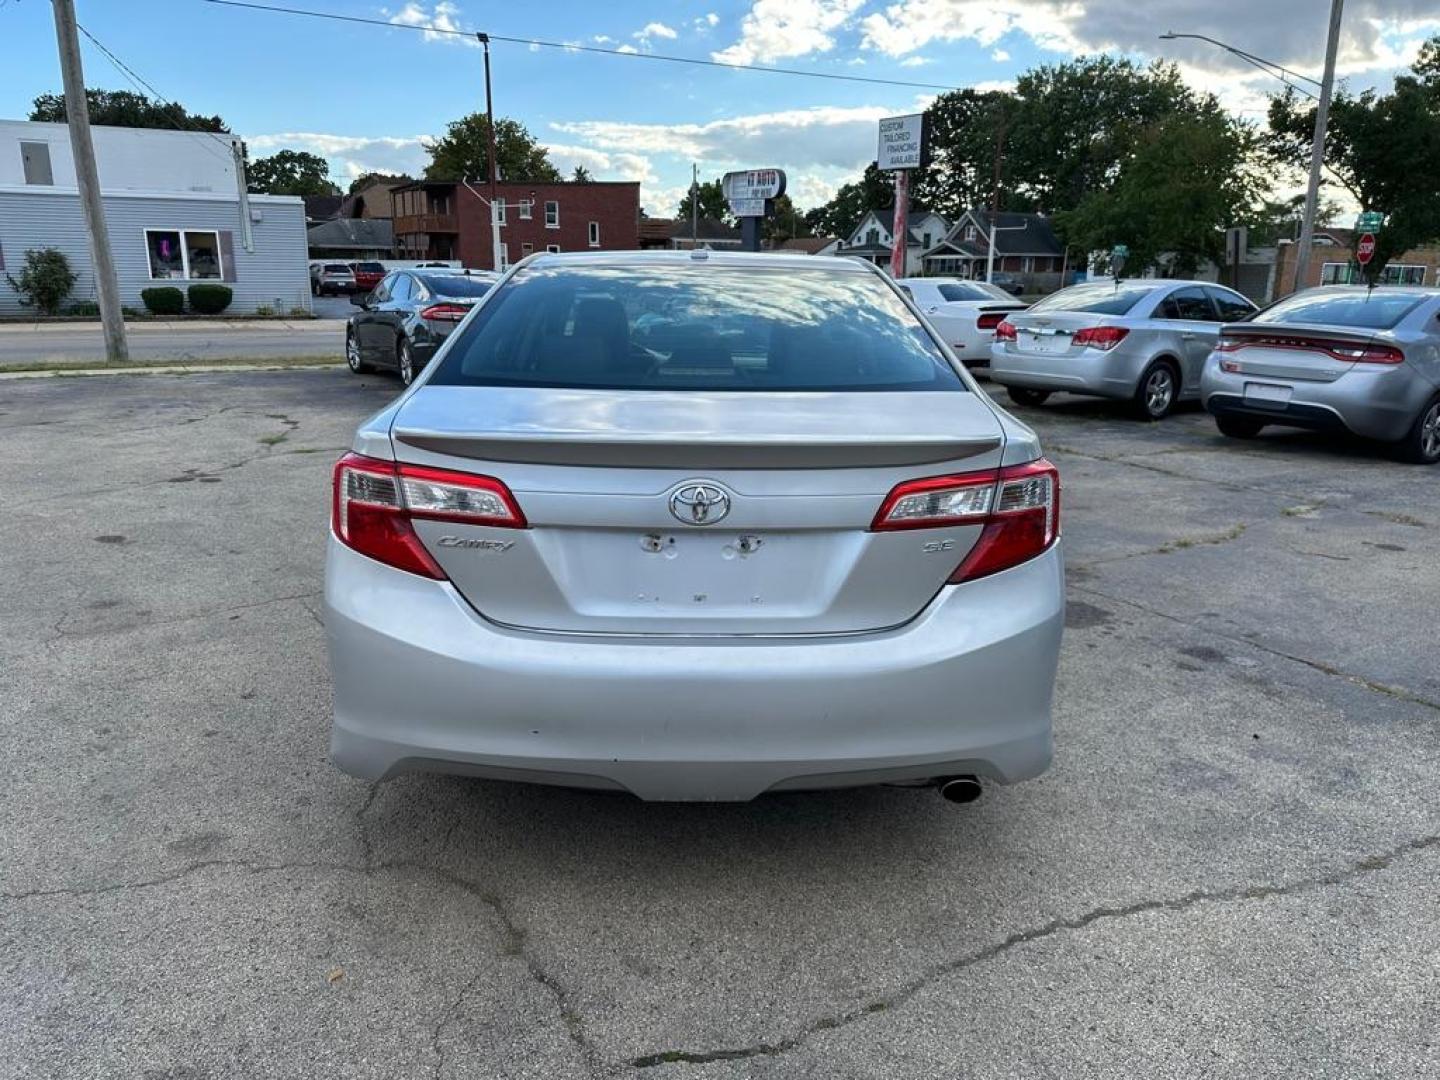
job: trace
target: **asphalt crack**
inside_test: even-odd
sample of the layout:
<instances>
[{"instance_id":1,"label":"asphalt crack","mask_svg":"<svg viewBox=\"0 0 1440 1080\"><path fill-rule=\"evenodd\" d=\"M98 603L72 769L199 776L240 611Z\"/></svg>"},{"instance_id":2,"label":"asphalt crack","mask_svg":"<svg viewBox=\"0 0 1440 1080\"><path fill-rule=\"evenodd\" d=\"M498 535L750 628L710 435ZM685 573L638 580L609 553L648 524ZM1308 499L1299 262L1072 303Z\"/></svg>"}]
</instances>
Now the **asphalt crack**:
<instances>
[{"instance_id":1,"label":"asphalt crack","mask_svg":"<svg viewBox=\"0 0 1440 1080\"><path fill-rule=\"evenodd\" d=\"M704 1051L668 1050L633 1058L627 1064L634 1069L645 1069L673 1063L702 1064L779 1056L799 1048L816 1036L843 1027L902 1005L939 980L994 959L1013 949L1065 933L1081 931L1098 922L1124 919L1153 912L1183 913L1199 905L1263 900L1305 893L1345 883L1360 876L1384 870L1399 858L1440 847L1440 833L1406 842L1377 855L1368 856L1333 873L1282 884L1252 886L1218 890L1196 890L1174 898L1145 900L1122 906L1101 906L1071 918L1056 918L1036 928L1018 931L982 950L935 966L891 993L871 1000L856 1008L821 1018L794 1035L777 1041Z\"/></svg>"},{"instance_id":2,"label":"asphalt crack","mask_svg":"<svg viewBox=\"0 0 1440 1080\"><path fill-rule=\"evenodd\" d=\"M1204 546L1220 546L1241 538L1249 527L1242 521L1221 533L1178 537L1153 547L1103 558L1074 563L1077 567L1088 568L1147 556L1172 554L1178 551Z\"/></svg>"}]
</instances>

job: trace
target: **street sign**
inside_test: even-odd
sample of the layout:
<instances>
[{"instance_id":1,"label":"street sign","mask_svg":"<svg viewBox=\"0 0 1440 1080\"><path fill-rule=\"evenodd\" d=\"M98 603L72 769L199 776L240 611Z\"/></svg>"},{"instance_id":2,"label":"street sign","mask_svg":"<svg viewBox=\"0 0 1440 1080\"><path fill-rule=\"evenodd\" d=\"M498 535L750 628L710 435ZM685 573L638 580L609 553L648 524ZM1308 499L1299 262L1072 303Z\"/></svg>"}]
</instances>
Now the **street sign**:
<instances>
[{"instance_id":1,"label":"street sign","mask_svg":"<svg viewBox=\"0 0 1440 1080\"><path fill-rule=\"evenodd\" d=\"M927 147L928 125L924 113L880 119L879 124L879 137L877 155L877 167L883 171L894 171L920 168L924 164Z\"/></svg>"},{"instance_id":2,"label":"street sign","mask_svg":"<svg viewBox=\"0 0 1440 1080\"><path fill-rule=\"evenodd\" d=\"M1376 247L1376 239L1373 233L1367 232L1360 237L1356 249L1356 259L1361 266L1367 266L1373 259Z\"/></svg>"},{"instance_id":3,"label":"street sign","mask_svg":"<svg viewBox=\"0 0 1440 1080\"><path fill-rule=\"evenodd\" d=\"M767 201L778 197L785 192L786 176L782 169L758 169L729 172L722 177L722 192L733 213L738 217L764 217L767 211Z\"/></svg>"},{"instance_id":4,"label":"street sign","mask_svg":"<svg viewBox=\"0 0 1440 1080\"><path fill-rule=\"evenodd\" d=\"M1373 233L1379 230L1383 225L1385 215L1376 211L1365 211L1358 215L1355 227L1357 231L1364 233Z\"/></svg>"}]
</instances>

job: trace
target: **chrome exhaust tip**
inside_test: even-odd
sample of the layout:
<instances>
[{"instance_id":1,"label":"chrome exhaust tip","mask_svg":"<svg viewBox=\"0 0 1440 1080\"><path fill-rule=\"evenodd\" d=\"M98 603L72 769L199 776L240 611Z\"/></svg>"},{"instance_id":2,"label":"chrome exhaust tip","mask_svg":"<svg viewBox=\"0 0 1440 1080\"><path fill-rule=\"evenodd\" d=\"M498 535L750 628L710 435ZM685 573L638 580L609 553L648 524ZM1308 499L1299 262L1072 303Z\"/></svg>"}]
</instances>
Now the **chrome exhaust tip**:
<instances>
[{"instance_id":1,"label":"chrome exhaust tip","mask_svg":"<svg viewBox=\"0 0 1440 1080\"><path fill-rule=\"evenodd\" d=\"M980 798L983 789L977 777L971 775L939 778L934 782L941 796L949 802L959 804L970 803Z\"/></svg>"}]
</instances>

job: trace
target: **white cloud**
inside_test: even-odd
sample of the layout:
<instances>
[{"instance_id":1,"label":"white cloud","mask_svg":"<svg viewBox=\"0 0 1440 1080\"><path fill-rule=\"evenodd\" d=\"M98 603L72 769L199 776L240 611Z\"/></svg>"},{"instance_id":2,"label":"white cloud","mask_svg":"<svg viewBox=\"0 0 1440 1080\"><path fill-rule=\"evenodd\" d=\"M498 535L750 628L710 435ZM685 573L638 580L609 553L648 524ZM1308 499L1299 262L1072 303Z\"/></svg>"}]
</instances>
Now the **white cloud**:
<instances>
[{"instance_id":1,"label":"white cloud","mask_svg":"<svg viewBox=\"0 0 1440 1080\"><path fill-rule=\"evenodd\" d=\"M639 40L648 41L653 38L674 39L678 37L677 31L665 24L657 21L653 21L634 33L633 37Z\"/></svg>"},{"instance_id":2,"label":"white cloud","mask_svg":"<svg viewBox=\"0 0 1440 1080\"><path fill-rule=\"evenodd\" d=\"M913 68L928 65L935 62L930 58L916 55L908 57L901 61L900 66Z\"/></svg>"},{"instance_id":3,"label":"white cloud","mask_svg":"<svg viewBox=\"0 0 1440 1080\"><path fill-rule=\"evenodd\" d=\"M605 45L614 43L616 39L604 34L601 34L593 36L592 41L596 44L601 45Z\"/></svg>"},{"instance_id":4,"label":"white cloud","mask_svg":"<svg viewBox=\"0 0 1440 1080\"><path fill-rule=\"evenodd\" d=\"M1010 53L1003 49L997 48L991 52L991 59L996 62L1005 62L1011 59Z\"/></svg>"},{"instance_id":5,"label":"white cloud","mask_svg":"<svg viewBox=\"0 0 1440 1080\"><path fill-rule=\"evenodd\" d=\"M843 27L863 4L865 0L756 0L742 21L740 40L710 56L718 62L745 64L773 62L780 59L830 51L835 45L834 32Z\"/></svg>"},{"instance_id":6,"label":"white cloud","mask_svg":"<svg viewBox=\"0 0 1440 1080\"><path fill-rule=\"evenodd\" d=\"M389 17L388 21L392 24L402 26L431 26L440 31L453 31L441 34L427 29L422 36L426 42L456 43L478 48L479 41L458 23L459 8L448 0L438 0L428 12L423 3L409 0L400 10Z\"/></svg>"},{"instance_id":7,"label":"white cloud","mask_svg":"<svg viewBox=\"0 0 1440 1080\"><path fill-rule=\"evenodd\" d=\"M634 54L640 51L636 48L628 44L623 44L618 47L616 51L623 54Z\"/></svg>"},{"instance_id":8,"label":"white cloud","mask_svg":"<svg viewBox=\"0 0 1440 1080\"><path fill-rule=\"evenodd\" d=\"M719 15L713 12L709 12L703 17L706 24L711 27L717 26L720 20Z\"/></svg>"}]
</instances>

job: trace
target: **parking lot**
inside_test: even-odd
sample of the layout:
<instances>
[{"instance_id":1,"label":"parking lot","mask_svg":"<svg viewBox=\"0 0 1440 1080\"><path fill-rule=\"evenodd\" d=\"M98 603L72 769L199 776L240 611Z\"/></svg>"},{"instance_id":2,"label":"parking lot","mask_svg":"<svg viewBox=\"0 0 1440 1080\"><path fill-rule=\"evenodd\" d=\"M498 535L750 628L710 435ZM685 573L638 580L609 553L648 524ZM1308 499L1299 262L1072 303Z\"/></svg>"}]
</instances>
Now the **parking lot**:
<instances>
[{"instance_id":1,"label":"parking lot","mask_svg":"<svg viewBox=\"0 0 1440 1080\"><path fill-rule=\"evenodd\" d=\"M883 789L769 797L744 805L643 804L626 797L414 775L370 788L327 762L329 689L320 598L330 468L359 420L398 392L396 381L335 370L37 379L0 382L0 575L4 862L0 864L0 1077L647 1077L1440 1077L1439 741L1440 490L1433 470L1397 465L1369 447L1293 432L1232 443L1193 406L1160 424L1137 423L1113 405L1058 396L1046 407L1021 411L1062 471L1069 610L1056 701L1056 765L1044 778L955 807L928 790Z\"/></svg>"}]
</instances>

